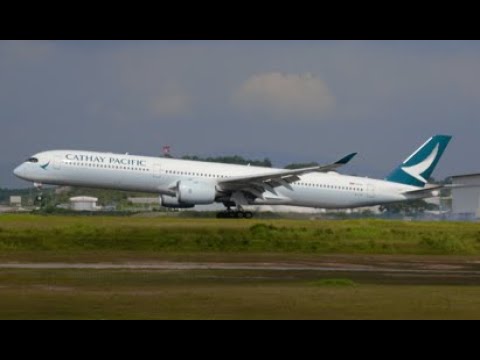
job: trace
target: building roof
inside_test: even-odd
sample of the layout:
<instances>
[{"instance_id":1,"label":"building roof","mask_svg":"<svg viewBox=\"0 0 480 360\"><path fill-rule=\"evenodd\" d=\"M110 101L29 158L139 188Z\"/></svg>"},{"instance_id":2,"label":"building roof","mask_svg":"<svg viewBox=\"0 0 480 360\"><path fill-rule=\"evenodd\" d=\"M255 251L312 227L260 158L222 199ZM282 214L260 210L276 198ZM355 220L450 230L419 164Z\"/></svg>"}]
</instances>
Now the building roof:
<instances>
[{"instance_id":1,"label":"building roof","mask_svg":"<svg viewBox=\"0 0 480 360\"><path fill-rule=\"evenodd\" d=\"M84 196L81 196L77 197L73 197L69 199L72 202L97 202L98 200L98 198Z\"/></svg>"}]
</instances>

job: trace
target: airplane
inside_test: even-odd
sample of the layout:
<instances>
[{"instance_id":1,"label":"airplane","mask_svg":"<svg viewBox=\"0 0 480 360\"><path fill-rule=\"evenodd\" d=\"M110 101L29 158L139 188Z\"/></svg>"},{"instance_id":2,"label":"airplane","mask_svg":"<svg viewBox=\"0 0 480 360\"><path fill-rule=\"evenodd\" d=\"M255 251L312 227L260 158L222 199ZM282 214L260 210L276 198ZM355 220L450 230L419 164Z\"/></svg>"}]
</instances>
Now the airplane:
<instances>
[{"instance_id":1,"label":"airplane","mask_svg":"<svg viewBox=\"0 0 480 360\"><path fill-rule=\"evenodd\" d=\"M219 213L218 218L252 218L253 212L243 210L246 205L285 205L324 208L350 208L379 205L438 196L438 191L443 185L428 184L428 180L451 139L449 135L437 135L430 138L395 169L384 180L338 174L336 170L349 162L357 153L352 153L333 163L292 170L185 160L88 151L60 150L41 152L32 156L14 170L16 176L40 186L44 184L75 186L145 192L158 194L162 206L169 208L192 208L196 205L223 203L227 210Z\"/></svg>"}]
</instances>

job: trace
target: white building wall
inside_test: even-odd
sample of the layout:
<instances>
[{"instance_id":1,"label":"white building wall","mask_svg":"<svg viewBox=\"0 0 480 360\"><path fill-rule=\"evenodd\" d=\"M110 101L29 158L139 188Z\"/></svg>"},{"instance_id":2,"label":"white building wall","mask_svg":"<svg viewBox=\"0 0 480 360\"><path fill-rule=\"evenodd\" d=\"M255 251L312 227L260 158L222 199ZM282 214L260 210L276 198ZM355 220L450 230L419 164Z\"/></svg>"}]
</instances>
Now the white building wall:
<instances>
[{"instance_id":1,"label":"white building wall","mask_svg":"<svg viewBox=\"0 0 480 360\"><path fill-rule=\"evenodd\" d=\"M96 210L96 203L90 202L76 202L72 203L72 210L77 211L92 211Z\"/></svg>"},{"instance_id":2,"label":"white building wall","mask_svg":"<svg viewBox=\"0 0 480 360\"><path fill-rule=\"evenodd\" d=\"M98 199L97 198L85 197L75 197L77 198L72 198L70 199L71 209L75 211L94 211L98 210L97 203Z\"/></svg>"},{"instance_id":3,"label":"white building wall","mask_svg":"<svg viewBox=\"0 0 480 360\"><path fill-rule=\"evenodd\" d=\"M452 211L454 215L462 215L475 217L479 217L480 213L480 186L473 186L475 187L452 188ZM452 178L452 183L455 185L480 185L480 174L476 175L458 176Z\"/></svg>"},{"instance_id":4,"label":"white building wall","mask_svg":"<svg viewBox=\"0 0 480 360\"><path fill-rule=\"evenodd\" d=\"M10 199L10 205L15 206L21 206L22 200L21 196L11 196Z\"/></svg>"}]
</instances>

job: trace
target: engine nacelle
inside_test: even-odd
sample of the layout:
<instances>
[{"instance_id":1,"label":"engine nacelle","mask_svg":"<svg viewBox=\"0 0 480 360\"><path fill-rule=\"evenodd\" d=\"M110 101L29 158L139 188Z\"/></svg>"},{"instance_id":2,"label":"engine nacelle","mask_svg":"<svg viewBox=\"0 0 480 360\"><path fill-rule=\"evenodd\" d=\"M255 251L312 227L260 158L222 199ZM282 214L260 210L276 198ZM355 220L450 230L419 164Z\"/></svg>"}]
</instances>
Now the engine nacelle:
<instances>
[{"instance_id":1,"label":"engine nacelle","mask_svg":"<svg viewBox=\"0 0 480 360\"><path fill-rule=\"evenodd\" d=\"M179 203L184 204L199 205L203 205L212 204L215 200L216 192L214 183L203 182L195 180L188 180L186 181L180 181L178 185L177 195Z\"/></svg>"},{"instance_id":2,"label":"engine nacelle","mask_svg":"<svg viewBox=\"0 0 480 360\"><path fill-rule=\"evenodd\" d=\"M162 195L160 197L161 201L161 205L164 207L171 208L193 208L194 206L195 205L189 204L183 204L179 202L177 197L173 197Z\"/></svg>"}]
</instances>

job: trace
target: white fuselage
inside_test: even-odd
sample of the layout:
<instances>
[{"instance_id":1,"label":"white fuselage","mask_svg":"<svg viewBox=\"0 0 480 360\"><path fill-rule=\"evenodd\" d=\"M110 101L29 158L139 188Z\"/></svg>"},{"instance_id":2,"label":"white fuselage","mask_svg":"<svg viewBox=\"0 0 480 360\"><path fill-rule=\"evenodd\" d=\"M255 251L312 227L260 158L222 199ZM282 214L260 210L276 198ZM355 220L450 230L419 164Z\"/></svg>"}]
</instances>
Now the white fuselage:
<instances>
[{"instance_id":1,"label":"white fuselage","mask_svg":"<svg viewBox=\"0 0 480 360\"><path fill-rule=\"evenodd\" d=\"M271 173L280 169L173 159L83 151L56 150L44 152L35 155L36 162L25 162L13 171L19 178L38 183L56 185L64 185L147 192L163 195L172 195L173 188L178 181L198 180L218 188L218 181L226 178ZM251 203L269 205L288 205L327 208L348 208L375 205L408 200L416 197L406 196L403 192L419 189L415 187L392 182L367 178L342 175L333 172L327 173L317 172L299 176L300 180L293 183L288 187L279 186L263 193L261 198L257 198Z\"/></svg>"}]
</instances>

